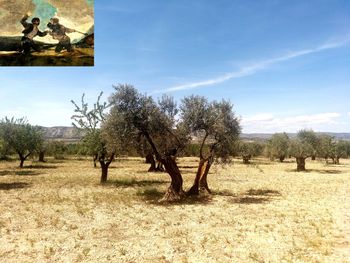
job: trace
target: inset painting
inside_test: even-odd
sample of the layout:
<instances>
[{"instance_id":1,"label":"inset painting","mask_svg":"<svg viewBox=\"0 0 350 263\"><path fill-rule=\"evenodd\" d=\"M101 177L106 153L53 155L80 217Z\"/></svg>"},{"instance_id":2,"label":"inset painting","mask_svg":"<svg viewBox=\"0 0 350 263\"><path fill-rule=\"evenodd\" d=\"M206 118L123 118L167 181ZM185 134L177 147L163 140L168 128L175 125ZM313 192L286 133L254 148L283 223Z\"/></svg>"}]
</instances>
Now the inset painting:
<instances>
[{"instance_id":1,"label":"inset painting","mask_svg":"<svg viewBox=\"0 0 350 263\"><path fill-rule=\"evenodd\" d=\"M74 0L70 1L54 0L0 0L0 66L94 66L94 0Z\"/></svg>"}]
</instances>

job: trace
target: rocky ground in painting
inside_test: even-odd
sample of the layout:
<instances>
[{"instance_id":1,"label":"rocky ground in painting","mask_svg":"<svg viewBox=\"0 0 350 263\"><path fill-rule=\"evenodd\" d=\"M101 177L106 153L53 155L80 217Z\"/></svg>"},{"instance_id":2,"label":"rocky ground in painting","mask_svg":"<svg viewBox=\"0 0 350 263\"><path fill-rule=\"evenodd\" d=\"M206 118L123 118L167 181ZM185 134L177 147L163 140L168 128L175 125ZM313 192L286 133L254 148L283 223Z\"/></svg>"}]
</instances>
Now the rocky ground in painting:
<instances>
[{"instance_id":1,"label":"rocky ground in painting","mask_svg":"<svg viewBox=\"0 0 350 263\"><path fill-rule=\"evenodd\" d=\"M15 51L0 51L0 66L94 66L94 48L75 48L73 52L64 51L58 54L54 52L54 48L50 48L42 51L43 52L33 52L27 56Z\"/></svg>"}]
</instances>

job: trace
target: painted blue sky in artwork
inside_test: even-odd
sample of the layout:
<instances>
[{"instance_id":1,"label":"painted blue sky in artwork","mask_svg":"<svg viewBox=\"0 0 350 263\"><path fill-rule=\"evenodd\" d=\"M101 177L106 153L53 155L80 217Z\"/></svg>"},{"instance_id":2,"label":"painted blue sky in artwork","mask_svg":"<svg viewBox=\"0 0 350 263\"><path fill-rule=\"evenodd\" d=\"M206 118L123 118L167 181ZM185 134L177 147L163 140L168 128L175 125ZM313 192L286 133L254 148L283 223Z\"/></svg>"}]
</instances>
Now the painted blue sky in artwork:
<instances>
[{"instance_id":1,"label":"painted blue sky in artwork","mask_svg":"<svg viewBox=\"0 0 350 263\"><path fill-rule=\"evenodd\" d=\"M57 11L57 9L45 0L32 0L36 7L35 8L35 12L34 10L33 16L40 17L41 21L49 21L50 19L50 18L54 17ZM39 27L43 32L46 28L47 30L46 25L45 23L41 23Z\"/></svg>"},{"instance_id":2,"label":"painted blue sky in artwork","mask_svg":"<svg viewBox=\"0 0 350 263\"><path fill-rule=\"evenodd\" d=\"M86 0L89 5L93 5L94 4L94 0Z\"/></svg>"},{"instance_id":3,"label":"painted blue sky in artwork","mask_svg":"<svg viewBox=\"0 0 350 263\"><path fill-rule=\"evenodd\" d=\"M228 98L234 103L236 112L242 119L243 132L268 132L283 131L294 132L302 128L311 128L317 131L350 132L350 109L348 100L350 93L350 0L297 0L293 1L275 0L260 1L246 0L146 0L121 0L115 1L99 0L95 5L96 56L94 68L0 68L0 118L6 115L27 116L30 122L47 126L60 125L70 125L73 108L69 100L78 100L84 92L92 104L100 91L104 91L106 97L113 91L112 84L131 83L143 92L159 96L164 92L173 95L179 102L183 96L194 94L206 96L210 99Z\"/></svg>"}]
</instances>

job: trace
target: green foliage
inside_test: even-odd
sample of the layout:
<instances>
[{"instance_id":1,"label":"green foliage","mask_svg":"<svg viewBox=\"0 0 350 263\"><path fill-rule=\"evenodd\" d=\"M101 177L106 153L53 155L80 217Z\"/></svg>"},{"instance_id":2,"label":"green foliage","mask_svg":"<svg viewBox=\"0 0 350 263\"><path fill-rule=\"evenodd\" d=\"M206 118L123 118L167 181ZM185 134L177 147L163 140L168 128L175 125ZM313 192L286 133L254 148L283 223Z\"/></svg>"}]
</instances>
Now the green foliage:
<instances>
[{"instance_id":1,"label":"green foliage","mask_svg":"<svg viewBox=\"0 0 350 263\"><path fill-rule=\"evenodd\" d=\"M177 112L176 104L172 98L164 95L157 103L149 96L141 94L132 85L119 85L114 87L116 91L110 98L110 102L112 106L110 113L106 122L107 131L115 130L111 133L110 140L114 138L119 140L123 137L124 143L142 143L142 140L146 140L148 145L145 150L150 150L156 154L158 159L163 155L167 155L175 149L183 149L187 142L188 137L186 132L181 125L176 124L175 116ZM124 136L120 136L122 133Z\"/></svg>"},{"instance_id":2,"label":"green foliage","mask_svg":"<svg viewBox=\"0 0 350 263\"><path fill-rule=\"evenodd\" d=\"M348 141L339 141L334 143L332 148L331 149L329 156L333 161L333 163L338 164L339 164L339 159L342 158L346 158L350 156L350 142Z\"/></svg>"},{"instance_id":3,"label":"green foliage","mask_svg":"<svg viewBox=\"0 0 350 263\"><path fill-rule=\"evenodd\" d=\"M239 155L241 155L244 161L247 162L253 157L254 157L258 156L262 154L264 149L264 145L262 143L256 142L248 142L240 141L236 147L236 149Z\"/></svg>"},{"instance_id":4,"label":"green foliage","mask_svg":"<svg viewBox=\"0 0 350 263\"><path fill-rule=\"evenodd\" d=\"M302 140L296 139L292 139L290 143L289 151L292 156L296 158L306 158L311 157L314 152L314 150L312 146L308 143L300 141Z\"/></svg>"},{"instance_id":5,"label":"green foliage","mask_svg":"<svg viewBox=\"0 0 350 263\"><path fill-rule=\"evenodd\" d=\"M104 120L105 116L104 112L108 107L107 103L105 102L101 104L100 100L103 94L103 92L101 92L98 97L96 102L93 106L93 108L89 110L89 107L87 102L84 100L85 94L82 95L81 102L81 106L80 106L73 100L71 100L71 101L75 107L74 111L75 113L71 118L75 121L71 124L78 129L89 130L93 130L97 129L101 122Z\"/></svg>"},{"instance_id":6,"label":"green foliage","mask_svg":"<svg viewBox=\"0 0 350 263\"><path fill-rule=\"evenodd\" d=\"M307 130L303 129L305 130L300 130L297 134L297 138L303 143L312 147L311 156L315 156L314 157L317 155L317 151L319 146L320 140L319 138L313 130Z\"/></svg>"},{"instance_id":7,"label":"green foliage","mask_svg":"<svg viewBox=\"0 0 350 263\"><path fill-rule=\"evenodd\" d=\"M336 142L334 138L334 137L327 135L320 135L319 138L319 143L317 147L317 152L319 157L327 159L328 158L330 158L333 152Z\"/></svg>"},{"instance_id":8,"label":"green foliage","mask_svg":"<svg viewBox=\"0 0 350 263\"><path fill-rule=\"evenodd\" d=\"M8 149L7 149L5 141L0 137L0 160L5 159L6 159L6 156L8 152Z\"/></svg>"},{"instance_id":9,"label":"green foliage","mask_svg":"<svg viewBox=\"0 0 350 263\"><path fill-rule=\"evenodd\" d=\"M240 131L239 122L233 111L233 106L230 102L223 100L219 102L215 101L209 103L206 98L199 96L191 96L183 99L181 106L181 119L183 127L191 133L195 138L201 142L201 146L199 150L199 156L204 159L204 155L214 157L218 160L225 162L229 161L229 159L233 152L233 147L229 147L237 141ZM207 151L203 147L208 144Z\"/></svg>"},{"instance_id":10,"label":"green foliage","mask_svg":"<svg viewBox=\"0 0 350 263\"><path fill-rule=\"evenodd\" d=\"M13 118L9 119L6 116L0 123L0 137L3 141L3 147L7 148L12 150L18 154L21 160L21 166L23 165L23 161L31 154L39 148L43 141L43 137L39 127L30 125L24 118L17 119Z\"/></svg>"},{"instance_id":11,"label":"green foliage","mask_svg":"<svg viewBox=\"0 0 350 263\"><path fill-rule=\"evenodd\" d=\"M67 154L67 150L68 150L67 146L64 142L60 141L52 141L47 143L46 152L46 154L52 156L56 159L64 159Z\"/></svg>"},{"instance_id":12,"label":"green foliage","mask_svg":"<svg viewBox=\"0 0 350 263\"><path fill-rule=\"evenodd\" d=\"M187 145L186 146L182 152L182 156L187 157L198 157L200 155L200 151L201 145L197 143L191 143ZM204 145L203 147L203 151L205 152L209 152L209 145Z\"/></svg>"},{"instance_id":13,"label":"green foliage","mask_svg":"<svg viewBox=\"0 0 350 263\"><path fill-rule=\"evenodd\" d=\"M268 141L266 147L268 156L273 159L274 158L279 158L281 162L282 161L289 155L289 152L288 152L290 140L287 134L285 133L275 133Z\"/></svg>"},{"instance_id":14,"label":"green foliage","mask_svg":"<svg viewBox=\"0 0 350 263\"><path fill-rule=\"evenodd\" d=\"M72 100L71 101L75 107L75 114L71 117L73 121L73 126L85 133L85 135L82 139L82 144L85 153L97 157L100 162L110 162L114 157L115 153L114 144L107 145L107 141L103 133L100 128L100 125L104 122L106 115L105 111L109 106L106 102L102 103L100 101L103 94L102 91L98 97L96 102L90 110L89 105L84 99L84 94L82 95L81 102L81 106L80 106Z\"/></svg>"}]
</instances>

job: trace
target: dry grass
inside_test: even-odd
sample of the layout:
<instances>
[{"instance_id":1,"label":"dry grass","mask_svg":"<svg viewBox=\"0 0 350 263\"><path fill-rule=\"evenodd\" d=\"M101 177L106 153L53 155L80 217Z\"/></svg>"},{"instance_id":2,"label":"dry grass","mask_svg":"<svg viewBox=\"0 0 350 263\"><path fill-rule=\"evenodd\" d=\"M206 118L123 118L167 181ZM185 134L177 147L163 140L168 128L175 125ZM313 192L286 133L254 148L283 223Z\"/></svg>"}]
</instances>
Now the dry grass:
<instances>
[{"instance_id":1,"label":"dry grass","mask_svg":"<svg viewBox=\"0 0 350 263\"><path fill-rule=\"evenodd\" d=\"M136 157L125 160L114 162L110 170L109 181L105 186L99 185L99 169L93 169L91 161L77 160L43 164L34 163L29 167L19 170L16 162L0 162L0 261L5 262L281 262L349 262L350 178L350 161L343 161L343 165L333 166L316 161L307 163L308 172L302 173L295 172L295 163L272 163L261 159L248 166L244 165L238 160L228 167L213 167L209 177L209 182L214 195L188 199L180 204L161 204L157 202L169 184L168 175L161 173L146 173L148 166ZM186 158L179 161L185 182L184 188L188 190L193 179L197 162L196 158Z\"/></svg>"}]
</instances>

